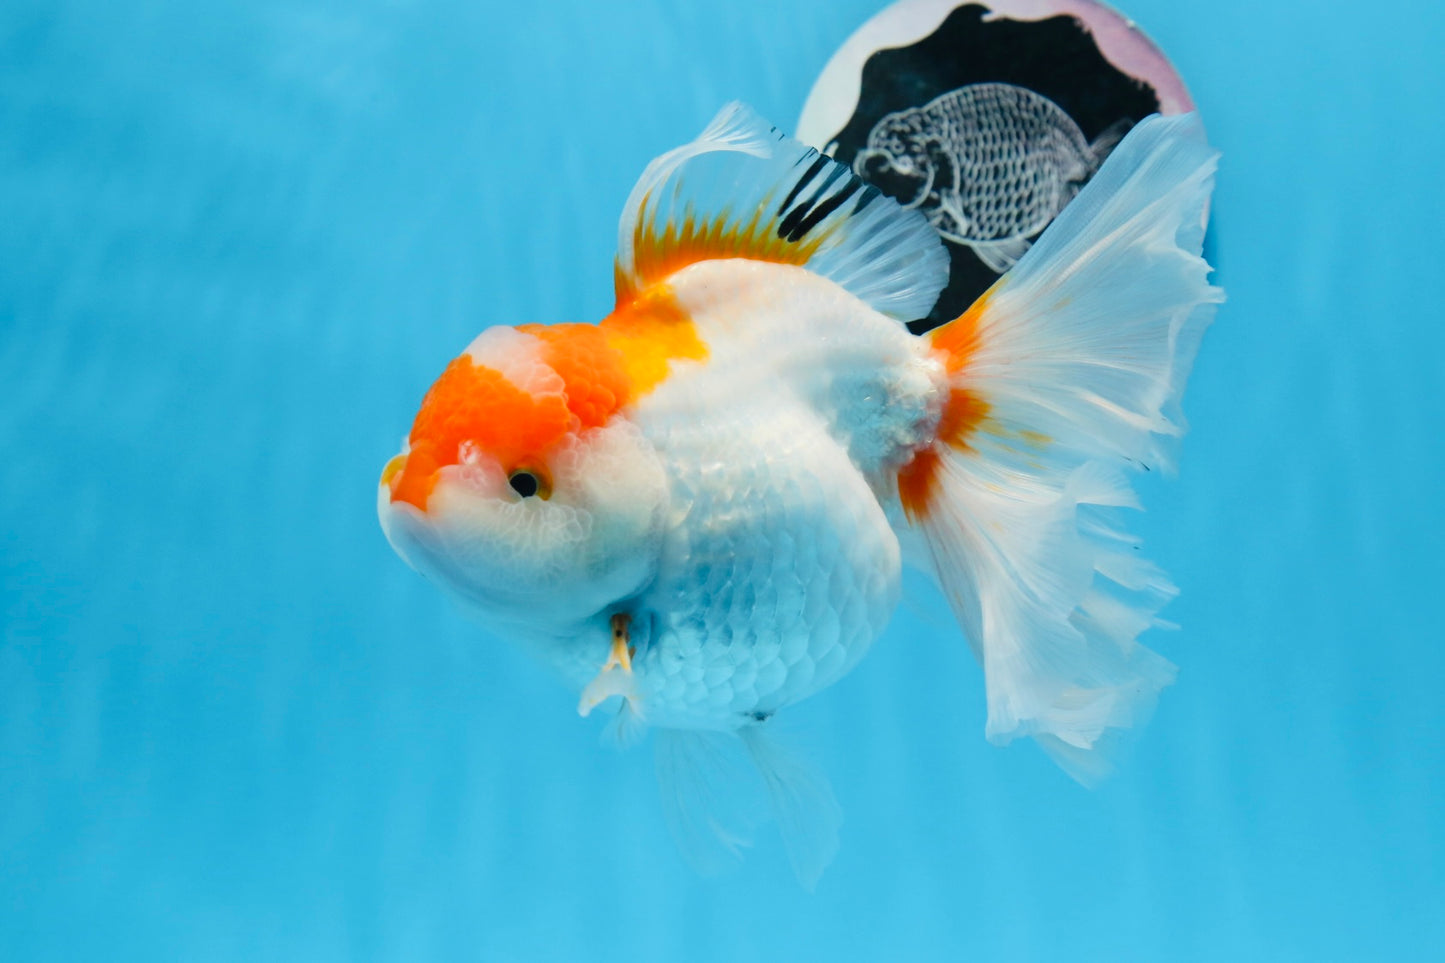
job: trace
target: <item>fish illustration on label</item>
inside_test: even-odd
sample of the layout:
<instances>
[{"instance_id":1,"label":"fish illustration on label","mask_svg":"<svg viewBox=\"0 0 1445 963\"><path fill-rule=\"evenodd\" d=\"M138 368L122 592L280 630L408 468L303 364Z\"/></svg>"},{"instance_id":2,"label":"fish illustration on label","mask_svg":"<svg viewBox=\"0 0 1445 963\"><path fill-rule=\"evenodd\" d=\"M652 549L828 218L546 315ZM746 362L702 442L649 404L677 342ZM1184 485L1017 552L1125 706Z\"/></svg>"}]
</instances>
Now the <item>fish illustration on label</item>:
<instances>
[{"instance_id":1,"label":"fish illustration on label","mask_svg":"<svg viewBox=\"0 0 1445 963\"><path fill-rule=\"evenodd\" d=\"M1097 0L896 0L856 31L835 53L813 87L798 121L798 136L902 204L923 214L945 244L951 262L948 281L928 316L909 320L909 330L922 334L958 316L1010 269L1089 181L1128 131L1149 114L1176 115L1193 111L1195 105L1176 70L1137 25Z\"/></svg>"},{"instance_id":2,"label":"fish illustration on label","mask_svg":"<svg viewBox=\"0 0 1445 963\"><path fill-rule=\"evenodd\" d=\"M968 247L997 274L1007 271L1029 247L1032 237L1042 231L1075 195L1132 125L1127 119L1115 123L1091 143L1068 114L1050 99L1025 88L1003 82L967 85L936 98L923 106L889 113L874 126L852 164L856 172L911 208L919 209L945 239Z\"/></svg>"}]
</instances>

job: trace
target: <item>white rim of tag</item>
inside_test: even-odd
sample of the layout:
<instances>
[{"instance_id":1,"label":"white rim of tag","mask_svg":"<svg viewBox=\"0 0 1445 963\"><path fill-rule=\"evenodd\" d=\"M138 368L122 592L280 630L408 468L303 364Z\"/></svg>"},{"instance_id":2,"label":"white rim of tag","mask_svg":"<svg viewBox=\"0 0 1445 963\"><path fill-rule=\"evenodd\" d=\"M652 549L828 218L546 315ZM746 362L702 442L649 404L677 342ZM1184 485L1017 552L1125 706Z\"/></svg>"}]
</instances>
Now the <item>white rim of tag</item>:
<instances>
[{"instance_id":1,"label":"white rim of tag","mask_svg":"<svg viewBox=\"0 0 1445 963\"><path fill-rule=\"evenodd\" d=\"M1104 58L1121 72L1153 86L1163 114L1185 113L1195 106L1179 74L1154 42L1130 20L1107 5L1090 0L899 0L872 17L849 37L828 62L815 83L803 107L796 129L797 139L824 150L830 139L847 124L858 104L863 68L868 58L881 49L905 47L931 35L957 7L978 5L991 11L984 20L1036 21L1062 15L1076 17L1089 31Z\"/></svg>"}]
</instances>

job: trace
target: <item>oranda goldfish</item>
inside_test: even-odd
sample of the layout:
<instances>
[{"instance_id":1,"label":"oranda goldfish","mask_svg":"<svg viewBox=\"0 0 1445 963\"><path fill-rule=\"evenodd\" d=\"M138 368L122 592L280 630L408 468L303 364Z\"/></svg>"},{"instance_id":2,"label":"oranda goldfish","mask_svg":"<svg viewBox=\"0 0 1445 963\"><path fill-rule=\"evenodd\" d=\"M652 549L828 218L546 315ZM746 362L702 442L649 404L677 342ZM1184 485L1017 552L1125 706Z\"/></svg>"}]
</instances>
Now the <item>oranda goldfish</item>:
<instances>
[{"instance_id":1,"label":"oranda goldfish","mask_svg":"<svg viewBox=\"0 0 1445 963\"><path fill-rule=\"evenodd\" d=\"M758 767L797 874L811 884L835 852L840 813L825 778L764 735L774 714L836 682L859 663L895 611L905 562L935 575L984 671L991 741L1031 736L1081 780L1099 774L1101 745L1142 718L1175 669L1136 641L1175 590L1113 518L1118 507L1137 506L1125 469L1164 466L1183 427L1176 408L1199 338L1221 296L1200 253L1216 158L1193 114L1140 122L1015 266L957 320L917 337L903 323L927 314L948 278L948 258L929 221L864 184L848 168L781 134L741 105L730 105L692 142L653 161L630 196L620 223L615 308L598 323L488 327L447 367L426 395L403 447L381 474L378 513L387 538L401 557L503 636L537 654L579 693L582 714L615 698L624 735L653 728L666 817L687 851L736 842L720 810L717 756L732 743Z\"/></svg>"}]
</instances>

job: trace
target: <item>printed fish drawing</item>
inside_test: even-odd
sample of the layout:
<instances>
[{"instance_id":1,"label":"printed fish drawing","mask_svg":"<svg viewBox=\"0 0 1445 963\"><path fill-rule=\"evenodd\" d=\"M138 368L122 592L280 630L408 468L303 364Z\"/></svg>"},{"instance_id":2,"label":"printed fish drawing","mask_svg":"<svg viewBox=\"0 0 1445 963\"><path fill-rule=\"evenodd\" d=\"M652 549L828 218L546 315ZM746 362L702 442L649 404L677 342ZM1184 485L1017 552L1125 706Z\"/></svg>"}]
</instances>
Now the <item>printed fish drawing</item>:
<instances>
[{"instance_id":1,"label":"printed fish drawing","mask_svg":"<svg viewBox=\"0 0 1445 963\"><path fill-rule=\"evenodd\" d=\"M628 199L620 227L614 310L598 323L488 327L443 372L425 396L402 451L385 465L378 490L380 523L398 554L492 629L549 664L579 695L582 715L610 702L623 743L652 730L666 821L696 864L736 849L745 831L732 818L730 757L752 762L799 878L812 886L836 851L841 813L824 776L773 739L768 720L852 671L891 620L905 563L936 575L985 676L988 739L1001 743L1029 735L1080 780L1100 776L1110 735L1139 723L1175 668L1136 640L1175 591L1120 526L1117 509L1137 506L1125 470L1166 465L1183 426L1176 408L1201 334L1222 296L1199 253L1216 157L1194 115L1142 121L1020 262L957 320L917 337L902 322L926 314L948 278L948 258L929 222L735 104L724 109L696 140L653 161Z\"/></svg>"},{"instance_id":2,"label":"printed fish drawing","mask_svg":"<svg viewBox=\"0 0 1445 963\"><path fill-rule=\"evenodd\" d=\"M1091 144L1068 114L1050 99L1025 88L1002 83L981 83L955 89L920 107L887 114L874 126L854 162L855 170L909 207L922 210L939 233L956 244L967 246L996 274L1008 270L1029 247L1031 237L1041 231L1069 203L1128 129L1127 120L1110 127Z\"/></svg>"}]
</instances>

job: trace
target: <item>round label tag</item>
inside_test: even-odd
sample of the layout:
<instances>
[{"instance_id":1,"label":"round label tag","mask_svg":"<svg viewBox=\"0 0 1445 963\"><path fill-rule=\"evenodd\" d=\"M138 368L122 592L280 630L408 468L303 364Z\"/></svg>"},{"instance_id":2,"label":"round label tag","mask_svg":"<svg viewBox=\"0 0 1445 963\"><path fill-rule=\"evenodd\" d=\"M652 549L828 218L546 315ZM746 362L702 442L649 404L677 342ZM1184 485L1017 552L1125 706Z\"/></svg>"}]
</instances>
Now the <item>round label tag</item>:
<instances>
[{"instance_id":1,"label":"round label tag","mask_svg":"<svg viewBox=\"0 0 1445 963\"><path fill-rule=\"evenodd\" d=\"M920 333L958 316L1011 265L1074 196L1133 125L1151 113L1179 113L1194 109L1186 88L1166 58L1145 35L1114 10L1092 0L990 0L963 4L955 0L900 0L871 19L838 50L813 87L797 126L798 139L819 147L905 206L922 211L941 235L952 256L950 280L929 317L909 324Z\"/></svg>"}]
</instances>

